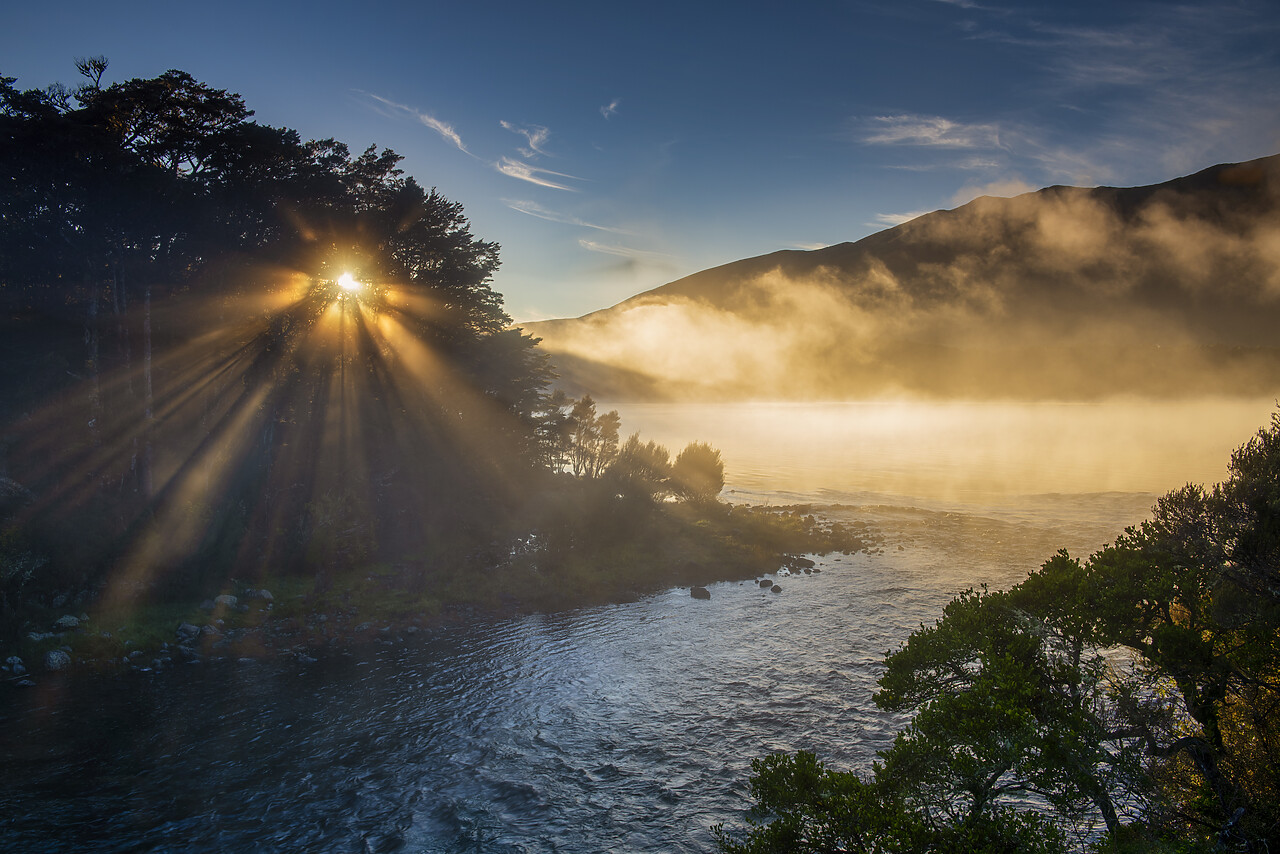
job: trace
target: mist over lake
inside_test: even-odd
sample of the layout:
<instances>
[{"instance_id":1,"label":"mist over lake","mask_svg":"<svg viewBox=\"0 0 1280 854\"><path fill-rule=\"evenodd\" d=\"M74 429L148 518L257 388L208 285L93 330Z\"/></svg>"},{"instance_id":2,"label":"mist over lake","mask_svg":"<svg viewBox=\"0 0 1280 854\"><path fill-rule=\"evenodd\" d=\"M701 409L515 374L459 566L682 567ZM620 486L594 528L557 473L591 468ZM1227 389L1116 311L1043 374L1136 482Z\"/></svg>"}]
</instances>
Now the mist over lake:
<instances>
[{"instance_id":1,"label":"mist over lake","mask_svg":"<svg viewBox=\"0 0 1280 854\"><path fill-rule=\"evenodd\" d=\"M714 442L726 458L726 488L744 496L790 493L802 500L843 500L869 493L904 499L946 499L970 502L1013 503L1034 495L1119 492L1157 495L1188 482L1213 483L1223 478L1230 452L1264 423L1275 402L1269 399L1226 398L1188 401L1140 401L1093 403L953 402L909 401L813 403L616 404L626 427L674 448L696 438Z\"/></svg>"}]
</instances>

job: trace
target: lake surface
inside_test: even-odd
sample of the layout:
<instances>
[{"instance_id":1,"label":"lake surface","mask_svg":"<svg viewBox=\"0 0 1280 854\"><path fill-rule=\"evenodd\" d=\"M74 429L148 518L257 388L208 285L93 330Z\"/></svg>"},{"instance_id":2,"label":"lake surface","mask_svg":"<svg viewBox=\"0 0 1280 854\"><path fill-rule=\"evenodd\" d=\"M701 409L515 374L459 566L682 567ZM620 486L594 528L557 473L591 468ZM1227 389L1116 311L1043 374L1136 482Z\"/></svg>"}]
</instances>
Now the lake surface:
<instances>
[{"instance_id":1,"label":"lake surface","mask_svg":"<svg viewBox=\"0 0 1280 854\"><path fill-rule=\"evenodd\" d=\"M710 602L673 589L630 604L535 616L413 636L309 664L285 661L193 665L157 675L43 681L36 689L0 691L0 827L7 851L332 851L561 852L709 850L712 823L741 824L750 759L777 750L811 749L834 766L866 770L902 722L879 715L871 700L881 658L960 590L978 584L1013 585L1061 546L1086 555L1144 516L1157 495L1188 481L1222 480L1230 452L1268 421L1273 401L1094 406L873 404L686 406L620 406L624 428L678 449L691 439L707 440L724 452L732 501L831 504L830 516L870 522L881 541L875 553L822 558L822 574L781 579L779 595L750 583L714 585Z\"/></svg>"}]
</instances>

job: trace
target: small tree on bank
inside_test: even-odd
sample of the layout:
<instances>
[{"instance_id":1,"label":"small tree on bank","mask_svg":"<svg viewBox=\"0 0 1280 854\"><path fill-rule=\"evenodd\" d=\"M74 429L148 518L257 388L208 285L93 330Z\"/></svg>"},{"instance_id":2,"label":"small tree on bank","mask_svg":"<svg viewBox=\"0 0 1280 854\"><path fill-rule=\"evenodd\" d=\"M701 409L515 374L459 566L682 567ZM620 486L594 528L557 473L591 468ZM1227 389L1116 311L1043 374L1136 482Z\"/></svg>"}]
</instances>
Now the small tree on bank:
<instances>
[{"instance_id":1,"label":"small tree on bank","mask_svg":"<svg viewBox=\"0 0 1280 854\"><path fill-rule=\"evenodd\" d=\"M724 486L724 467L720 452L706 443L692 442L681 451L671 466L670 479L671 489L674 494L690 502L701 504L714 502Z\"/></svg>"},{"instance_id":2,"label":"small tree on bank","mask_svg":"<svg viewBox=\"0 0 1280 854\"><path fill-rule=\"evenodd\" d=\"M600 477L613 462L618 452L618 439L621 420L616 409L597 416L595 402L588 394L574 404L569 416L567 433L569 465L574 476L593 480Z\"/></svg>"},{"instance_id":3,"label":"small tree on bank","mask_svg":"<svg viewBox=\"0 0 1280 854\"><path fill-rule=\"evenodd\" d=\"M642 442L638 433L634 433L624 442L606 475L619 494L628 499L651 501L661 498L668 492L671 468L668 449L654 441Z\"/></svg>"}]
</instances>

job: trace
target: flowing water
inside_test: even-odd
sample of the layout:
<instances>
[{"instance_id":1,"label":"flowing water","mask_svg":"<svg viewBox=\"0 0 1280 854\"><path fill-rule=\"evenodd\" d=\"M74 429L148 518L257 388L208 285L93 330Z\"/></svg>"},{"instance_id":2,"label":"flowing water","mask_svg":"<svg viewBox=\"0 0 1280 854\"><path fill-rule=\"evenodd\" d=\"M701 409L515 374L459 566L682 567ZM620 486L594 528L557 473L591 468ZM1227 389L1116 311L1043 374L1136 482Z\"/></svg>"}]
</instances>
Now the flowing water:
<instances>
[{"instance_id":1,"label":"flowing water","mask_svg":"<svg viewBox=\"0 0 1280 854\"><path fill-rule=\"evenodd\" d=\"M710 849L712 823L741 824L751 757L809 748L833 766L866 770L902 722L878 713L872 701L880 659L959 590L978 584L1013 585L1061 546L1084 556L1144 516L1155 496L1188 481L1213 482L1224 478L1229 452L1267 422L1273 403L1264 401L1099 406L867 404L620 407L626 427L677 449L689 440L708 440L725 453L730 500L754 503L814 502L830 516L870 523L881 543L872 553L821 558L821 574L780 579L778 595L749 582L712 585L710 602L673 589L637 602L423 633L301 665L293 660L193 665L165 673L41 681L37 688L0 692L0 831L6 851L488 851L505 852L698 851Z\"/></svg>"}]
</instances>

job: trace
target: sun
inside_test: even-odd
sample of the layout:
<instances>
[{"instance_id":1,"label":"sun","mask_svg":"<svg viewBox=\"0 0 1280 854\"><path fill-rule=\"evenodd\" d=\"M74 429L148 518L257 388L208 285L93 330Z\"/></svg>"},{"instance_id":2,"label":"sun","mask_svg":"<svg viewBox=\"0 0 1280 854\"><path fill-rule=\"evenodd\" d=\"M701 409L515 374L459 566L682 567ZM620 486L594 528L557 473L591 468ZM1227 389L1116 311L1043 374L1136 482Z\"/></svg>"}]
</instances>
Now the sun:
<instances>
[{"instance_id":1,"label":"sun","mask_svg":"<svg viewBox=\"0 0 1280 854\"><path fill-rule=\"evenodd\" d=\"M337 284L345 291L349 293L354 293L360 290L361 285L350 272L345 272L337 279Z\"/></svg>"}]
</instances>

